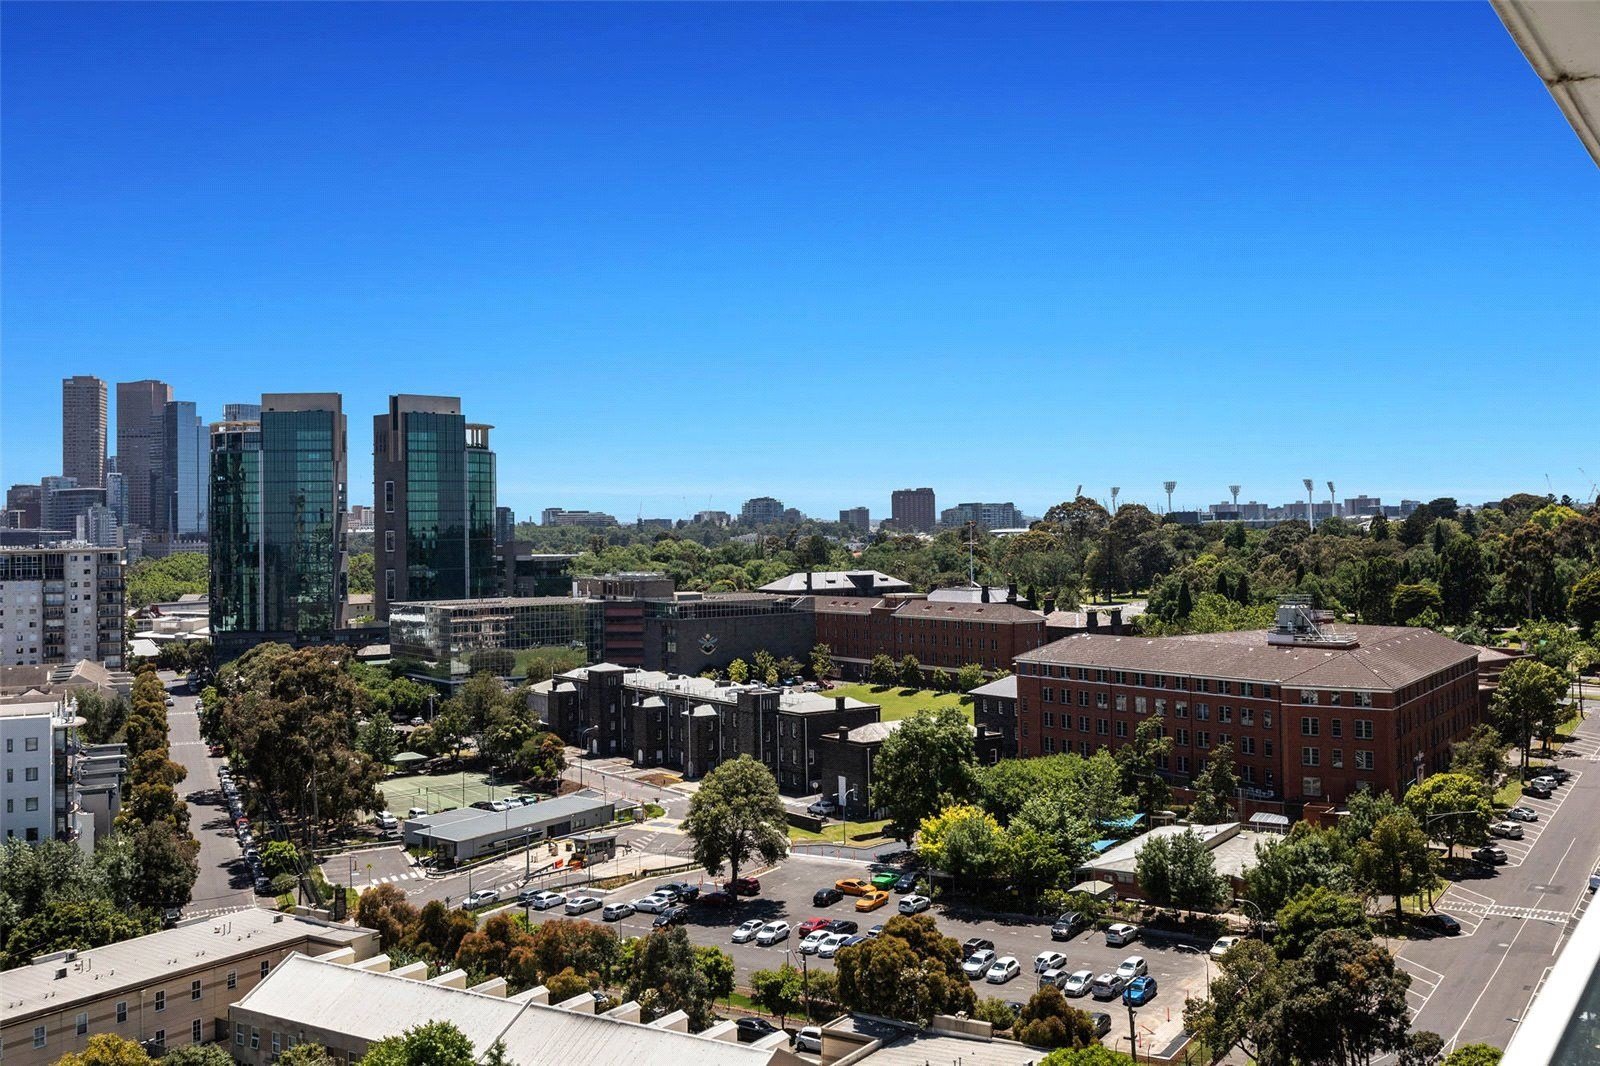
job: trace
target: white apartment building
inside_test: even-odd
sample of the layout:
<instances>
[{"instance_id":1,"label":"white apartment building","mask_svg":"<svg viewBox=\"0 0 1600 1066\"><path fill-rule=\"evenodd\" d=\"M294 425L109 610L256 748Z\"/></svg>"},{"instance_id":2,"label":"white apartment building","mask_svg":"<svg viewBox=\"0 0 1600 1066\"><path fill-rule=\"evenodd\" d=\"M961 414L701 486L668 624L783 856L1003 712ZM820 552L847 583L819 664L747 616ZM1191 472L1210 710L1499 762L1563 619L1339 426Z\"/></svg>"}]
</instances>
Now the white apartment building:
<instances>
[{"instance_id":1,"label":"white apartment building","mask_svg":"<svg viewBox=\"0 0 1600 1066\"><path fill-rule=\"evenodd\" d=\"M40 665L89 659L116 670L124 663L123 576L123 550L74 543L45 547L0 547L0 665Z\"/></svg>"}]
</instances>

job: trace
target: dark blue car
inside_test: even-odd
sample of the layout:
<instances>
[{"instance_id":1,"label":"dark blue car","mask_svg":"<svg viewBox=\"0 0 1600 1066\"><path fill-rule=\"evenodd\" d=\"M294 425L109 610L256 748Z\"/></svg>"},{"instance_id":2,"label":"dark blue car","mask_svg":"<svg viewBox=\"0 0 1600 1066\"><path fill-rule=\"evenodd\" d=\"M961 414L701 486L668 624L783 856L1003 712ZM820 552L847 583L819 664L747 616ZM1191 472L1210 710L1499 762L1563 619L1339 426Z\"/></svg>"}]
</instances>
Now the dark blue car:
<instances>
[{"instance_id":1,"label":"dark blue car","mask_svg":"<svg viewBox=\"0 0 1600 1066\"><path fill-rule=\"evenodd\" d=\"M1150 976L1141 976L1134 979L1123 992L1123 1002L1130 1006L1141 1006L1153 999L1157 991L1157 983L1155 978Z\"/></svg>"}]
</instances>

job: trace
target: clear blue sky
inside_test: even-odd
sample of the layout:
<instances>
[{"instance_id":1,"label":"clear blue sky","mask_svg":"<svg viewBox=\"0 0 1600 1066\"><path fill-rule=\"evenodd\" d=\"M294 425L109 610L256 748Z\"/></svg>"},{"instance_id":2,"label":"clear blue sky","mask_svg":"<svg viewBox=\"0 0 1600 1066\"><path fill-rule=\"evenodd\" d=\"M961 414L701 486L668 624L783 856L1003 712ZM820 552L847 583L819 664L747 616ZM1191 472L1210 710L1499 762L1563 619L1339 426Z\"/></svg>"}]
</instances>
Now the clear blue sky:
<instances>
[{"instance_id":1,"label":"clear blue sky","mask_svg":"<svg viewBox=\"0 0 1600 1066\"><path fill-rule=\"evenodd\" d=\"M0 481L34 480L59 468L59 379L163 377L210 416L264 391L341 390L350 419L352 501L371 500L370 421L392 391L461 394L470 418L494 423L503 501L524 514L550 504L675 516L768 493L820 516L860 503L883 515L893 487L934 485L940 501L1011 499L1034 514L1083 485L1154 503L1172 476L1180 507L1221 500L1230 481L1273 503L1298 496L1301 476L1336 480L1341 495L1492 497L1514 490L1584 491L1600 469L1593 417L1600 320L1593 267L1600 236L1600 174L1486 3L1057 5L39 4L4 6L4 333Z\"/></svg>"}]
</instances>

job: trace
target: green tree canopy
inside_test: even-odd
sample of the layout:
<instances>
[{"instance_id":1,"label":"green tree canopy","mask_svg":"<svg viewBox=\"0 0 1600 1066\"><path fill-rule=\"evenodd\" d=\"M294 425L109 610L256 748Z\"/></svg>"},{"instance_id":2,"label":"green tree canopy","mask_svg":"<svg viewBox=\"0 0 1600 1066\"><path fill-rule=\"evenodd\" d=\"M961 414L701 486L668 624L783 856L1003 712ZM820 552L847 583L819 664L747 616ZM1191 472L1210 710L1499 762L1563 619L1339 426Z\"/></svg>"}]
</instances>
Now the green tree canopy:
<instances>
[{"instance_id":1,"label":"green tree canopy","mask_svg":"<svg viewBox=\"0 0 1600 1066\"><path fill-rule=\"evenodd\" d=\"M740 867L755 855L768 863L775 862L787 852L787 817L773 776L766 766L745 755L722 763L706 775L692 799L683 828L694 844L694 860L713 875L727 862L731 878L737 878Z\"/></svg>"},{"instance_id":2,"label":"green tree canopy","mask_svg":"<svg viewBox=\"0 0 1600 1066\"><path fill-rule=\"evenodd\" d=\"M975 756L971 726L959 708L946 706L935 710L923 710L906 720L885 739L874 760L870 804L888 815L888 833L909 844L922 820L951 804L967 800L976 793Z\"/></svg>"},{"instance_id":3,"label":"green tree canopy","mask_svg":"<svg viewBox=\"0 0 1600 1066\"><path fill-rule=\"evenodd\" d=\"M1190 830L1170 835L1150 835L1136 857L1136 870L1140 885L1151 900L1159 904L1188 909L1216 909L1228 896L1228 880L1216 872L1214 856L1199 835Z\"/></svg>"},{"instance_id":4,"label":"green tree canopy","mask_svg":"<svg viewBox=\"0 0 1600 1066\"><path fill-rule=\"evenodd\" d=\"M361 1066L474 1066L476 1057L472 1043L452 1022L441 1020L428 1022L406 1029L401 1036L387 1038L371 1045L361 1060Z\"/></svg>"}]
</instances>

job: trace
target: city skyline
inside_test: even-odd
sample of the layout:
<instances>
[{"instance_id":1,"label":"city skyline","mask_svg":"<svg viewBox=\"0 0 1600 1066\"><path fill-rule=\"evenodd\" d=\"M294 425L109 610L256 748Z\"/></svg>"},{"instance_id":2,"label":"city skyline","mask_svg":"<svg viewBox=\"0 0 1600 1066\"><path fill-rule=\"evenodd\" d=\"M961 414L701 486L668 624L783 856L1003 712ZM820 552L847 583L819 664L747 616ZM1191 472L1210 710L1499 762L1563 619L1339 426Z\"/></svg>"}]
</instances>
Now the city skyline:
<instances>
[{"instance_id":1,"label":"city skyline","mask_svg":"<svg viewBox=\"0 0 1600 1066\"><path fill-rule=\"evenodd\" d=\"M350 412L377 414L393 391L461 396L496 433L503 502L525 515L553 505L679 515L769 492L812 514L886 503L892 488L934 483L944 501L1008 498L1034 514L1082 483L1153 503L1176 477L1178 502L1203 503L1237 481L1259 500L1292 499L1303 475L1394 498L1430 485L1470 500L1523 490L1585 493L1597 470L1581 389L1552 387L1586 373L1600 317L1582 272L1565 269L1600 242L1591 162L1490 7L1465 5L740 7L21 5L8 10L4 46L7 332L0 481L56 473L61 377L161 378L214 418L225 403L272 391L340 391ZM371 484L368 448L352 454L352 486ZM801 382L859 402L805 402ZM587 399L613 412L600 430ZM1515 418L1518 446L1497 439ZM730 441L733 423L762 429Z\"/></svg>"}]
</instances>

